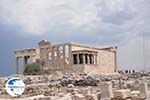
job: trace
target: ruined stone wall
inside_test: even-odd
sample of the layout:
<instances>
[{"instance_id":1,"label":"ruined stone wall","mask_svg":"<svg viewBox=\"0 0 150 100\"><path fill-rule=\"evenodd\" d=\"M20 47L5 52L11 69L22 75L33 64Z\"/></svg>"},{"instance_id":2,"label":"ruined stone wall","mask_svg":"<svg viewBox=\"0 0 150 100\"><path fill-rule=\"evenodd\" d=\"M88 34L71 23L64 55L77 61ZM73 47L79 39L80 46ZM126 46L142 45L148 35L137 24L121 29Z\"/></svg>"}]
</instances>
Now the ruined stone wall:
<instances>
[{"instance_id":1,"label":"ruined stone wall","mask_svg":"<svg viewBox=\"0 0 150 100\"><path fill-rule=\"evenodd\" d=\"M49 52L51 52L52 46L51 48L51 44L44 41L44 42L39 44L40 54L40 61L41 59L44 63L44 68L43 69L47 70L47 69L49 65L48 64L49 56Z\"/></svg>"},{"instance_id":2,"label":"ruined stone wall","mask_svg":"<svg viewBox=\"0 0 150 100\"><path fill-rule=\"evenodd\" d=\"M72 67L71 71L74 73L83 73L84 71L85 65L81 64L82 65L72 65Z\"/></svg>"},{"instance_id":3,"label":"ruined stone wall","mask_svg":"<svg viewBox=\"0 0 150 100\"><path fill-rule=\"evenodd\" d=\"M103 74L107 74L110 73L111 74L115 73L115 66L116 68L115 63L115 53L113 52L102 50L101 49L98 53L97 60L97 66L91 65L85 65L84 70L84 72L94 74L101 74L99 73Z\"/></svg>"},{"instance_id":4,"label":"ruined stone wall","mask_svg":"<svg viewBox=\"0 0 150 100\"><path fill-rule=\"evenodd\" d=\"M116 66L115 61L116 63L115 59L115 55L116 57L115 52L111 51L104 50L100 50L98 53L98 66L102 69L100 70L103 74L103 72L107 73L111 73L115 72Z\"/></svg>"},{"instance_id":5,"label":"ruined stone wall","mask_svg":"<svg viewBox=\"0 0 150 100\"><path fill-rule=\"evenodd\" d=\"M35 63L37 59L40 59L40 49L36 49L34 55L32 57L32 64L34 61Z\"/></svg>"},{"instance_id":6,"label":"ruined stone wall","mask_svg":"<svg viewBox=\"0 0 150 100\"><path fill-rule=\"evenodd\" d=\"M46 47L48 48L44 50L46 51L40 52L42 57L45 56L46 58L44 59L46 63L47 66L46 67L47 71L48 69L50 73L53 73L57 71L67 72L70 71L71 65L72 67L72 59L71 52L71 48L69 43L65 43L67 44L52 45L50 46L52 47Z\"/></svg>"}]
</instances>

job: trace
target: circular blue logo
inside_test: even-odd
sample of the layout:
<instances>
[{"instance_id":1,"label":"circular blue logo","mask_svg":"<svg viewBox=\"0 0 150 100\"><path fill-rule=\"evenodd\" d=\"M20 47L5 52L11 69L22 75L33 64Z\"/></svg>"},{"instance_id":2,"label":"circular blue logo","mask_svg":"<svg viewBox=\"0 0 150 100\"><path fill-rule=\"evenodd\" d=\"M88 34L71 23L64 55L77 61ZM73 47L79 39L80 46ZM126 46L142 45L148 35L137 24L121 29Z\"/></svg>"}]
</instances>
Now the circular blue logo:
<instances>
[{"instance_id":1,"label":"circular blue logo","mask_svg":"<svg viewBox=\"0 0 150 100\"><path fill-rule=\"evenodd\" d=\"M6 83L6 90L9 95L16 97L22 95L22 93L23 93L25 89L25 85L23 81L18 77L13 77L9 79Z\"/></svg>"}]
</instances>

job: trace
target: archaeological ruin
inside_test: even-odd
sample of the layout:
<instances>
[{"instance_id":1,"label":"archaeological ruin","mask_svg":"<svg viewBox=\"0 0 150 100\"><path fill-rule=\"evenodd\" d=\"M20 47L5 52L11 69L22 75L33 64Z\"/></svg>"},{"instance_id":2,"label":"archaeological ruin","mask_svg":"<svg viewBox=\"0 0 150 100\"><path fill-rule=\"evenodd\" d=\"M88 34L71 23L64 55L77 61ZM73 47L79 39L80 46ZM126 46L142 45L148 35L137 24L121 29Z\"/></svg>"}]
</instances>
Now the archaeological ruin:
<instances>
[{"instance_id":1,"label":"archaeological ruin","mask_svg":"<svg viewBox=\"0 0 150 100\"><path fill-rule=\"evenodd\" d=\"M44 65L43 69L51 71L51 73L53 73L59 71L63 72L64 73L74 73L72 72L80 73L99 74L112 74L117 73L117 58L116 54L117 50L117 47L98 48L81 45L72 43L56 44L51 44L53 43L46 41L48 40L43 40L38 43L39 47L39 48L34 49L30 49L15 51L16 65L16 73L18 73L18 62L21 57L23 60L23 67L25 68L28 63L32 63L39 59L43 61L44 61Z\"/></svg>"}]
</instances>

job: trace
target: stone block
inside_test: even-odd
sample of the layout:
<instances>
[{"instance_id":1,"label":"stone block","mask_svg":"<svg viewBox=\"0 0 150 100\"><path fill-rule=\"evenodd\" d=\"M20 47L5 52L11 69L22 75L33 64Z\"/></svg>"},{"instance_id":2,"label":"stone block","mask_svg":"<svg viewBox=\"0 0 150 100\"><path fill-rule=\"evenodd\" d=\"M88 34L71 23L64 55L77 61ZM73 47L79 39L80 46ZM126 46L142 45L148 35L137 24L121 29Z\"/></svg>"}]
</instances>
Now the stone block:
<instances>
[{"instance_id":1,"label":"stone block","mask_svg":"<svg viewBox=\"0 0 150 100\"><path fill-rule=\"evenodd\" d=\"M124 90L117 90L113 92L114 98L119 97L124 98L122 99L126 98L131 97L131 91L127 89L122 89Z\"/></svg>"},{"instance_id":2,"label":"stone block","mask_svg":"<svg viewBox=\"0 0 150 100\"><path fill-rule=\"evenodd\" d=\"M98 100L97 95L93 94L87 94L86 96L86 100Z\"/></svg>"},{"instance_id":3,"label":"stone block","mask_svg":"<svg viewBox=\"0 0 150 100\"><path fill-rule=\"evenodd\" d=\"M148 95L148 87L147 83L142 83L140 84L139 85L140 97L147 97Z\"/></svg>"},{"instance_id":4,"label":"stone block","mask_svg":"<svg viewBox=\"0 0 150 100\"><path fill-rule=\"evenodd\" d=\"M98 92L96 93L97 99L98 100L102 99L101 98L101 92Z\"/></svg>"},{"instance_id":5,"label":"stone block","mask_svg":"<svg viewBox=\"0 0 150 100\"><path fill-rule=\"evenodd\" d=\"M81 94L76 94L74 95L73 95L72 99L75 100L86 100L84 96Z\"/></svg>"},{"instance_id":6,"label":"stone block","mask_svg":"<svg viewBox=\"0 0 150 100\"><path fill-rule=\"evenodd\" d=\"M101 94L101 98L109 98L113 97L112 87L112 83L110 82L106 82L108 83L102 83L100 86Z\"/></svg>"}]
</instances>

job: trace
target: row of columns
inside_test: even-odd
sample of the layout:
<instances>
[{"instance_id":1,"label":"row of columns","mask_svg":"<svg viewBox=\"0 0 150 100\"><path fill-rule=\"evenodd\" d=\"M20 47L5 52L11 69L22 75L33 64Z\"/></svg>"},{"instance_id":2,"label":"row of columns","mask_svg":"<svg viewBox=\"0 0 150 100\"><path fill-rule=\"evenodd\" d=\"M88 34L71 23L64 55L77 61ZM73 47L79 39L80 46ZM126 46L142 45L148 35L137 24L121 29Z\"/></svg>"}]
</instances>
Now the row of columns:
<instances>
[{"instance_id":1,"label":"row of columns","mask_svg":"<svg viewBox=\"0 0 150 100\"><path fill-rule=\"evenodd\" d=\"M74 64L97 64L97 54L93 54L83 53L79 53L77 54L73 54L73 60Z\"/></svg>"},{"instance_id":2,"label":"row of columns","mask_svg":"<svg viewBox=\"0 0 150 100\"><path fill-rule=\"evenodd\" d=\"M24 57L20 56L20 57L16 57L16 74L20 73L19 72L18 68L19 64L19 59L22 58L23 58L23 71L28 63L28 59L32 57L30 56L22 56Z\"/></svg>"}]
</instances>

